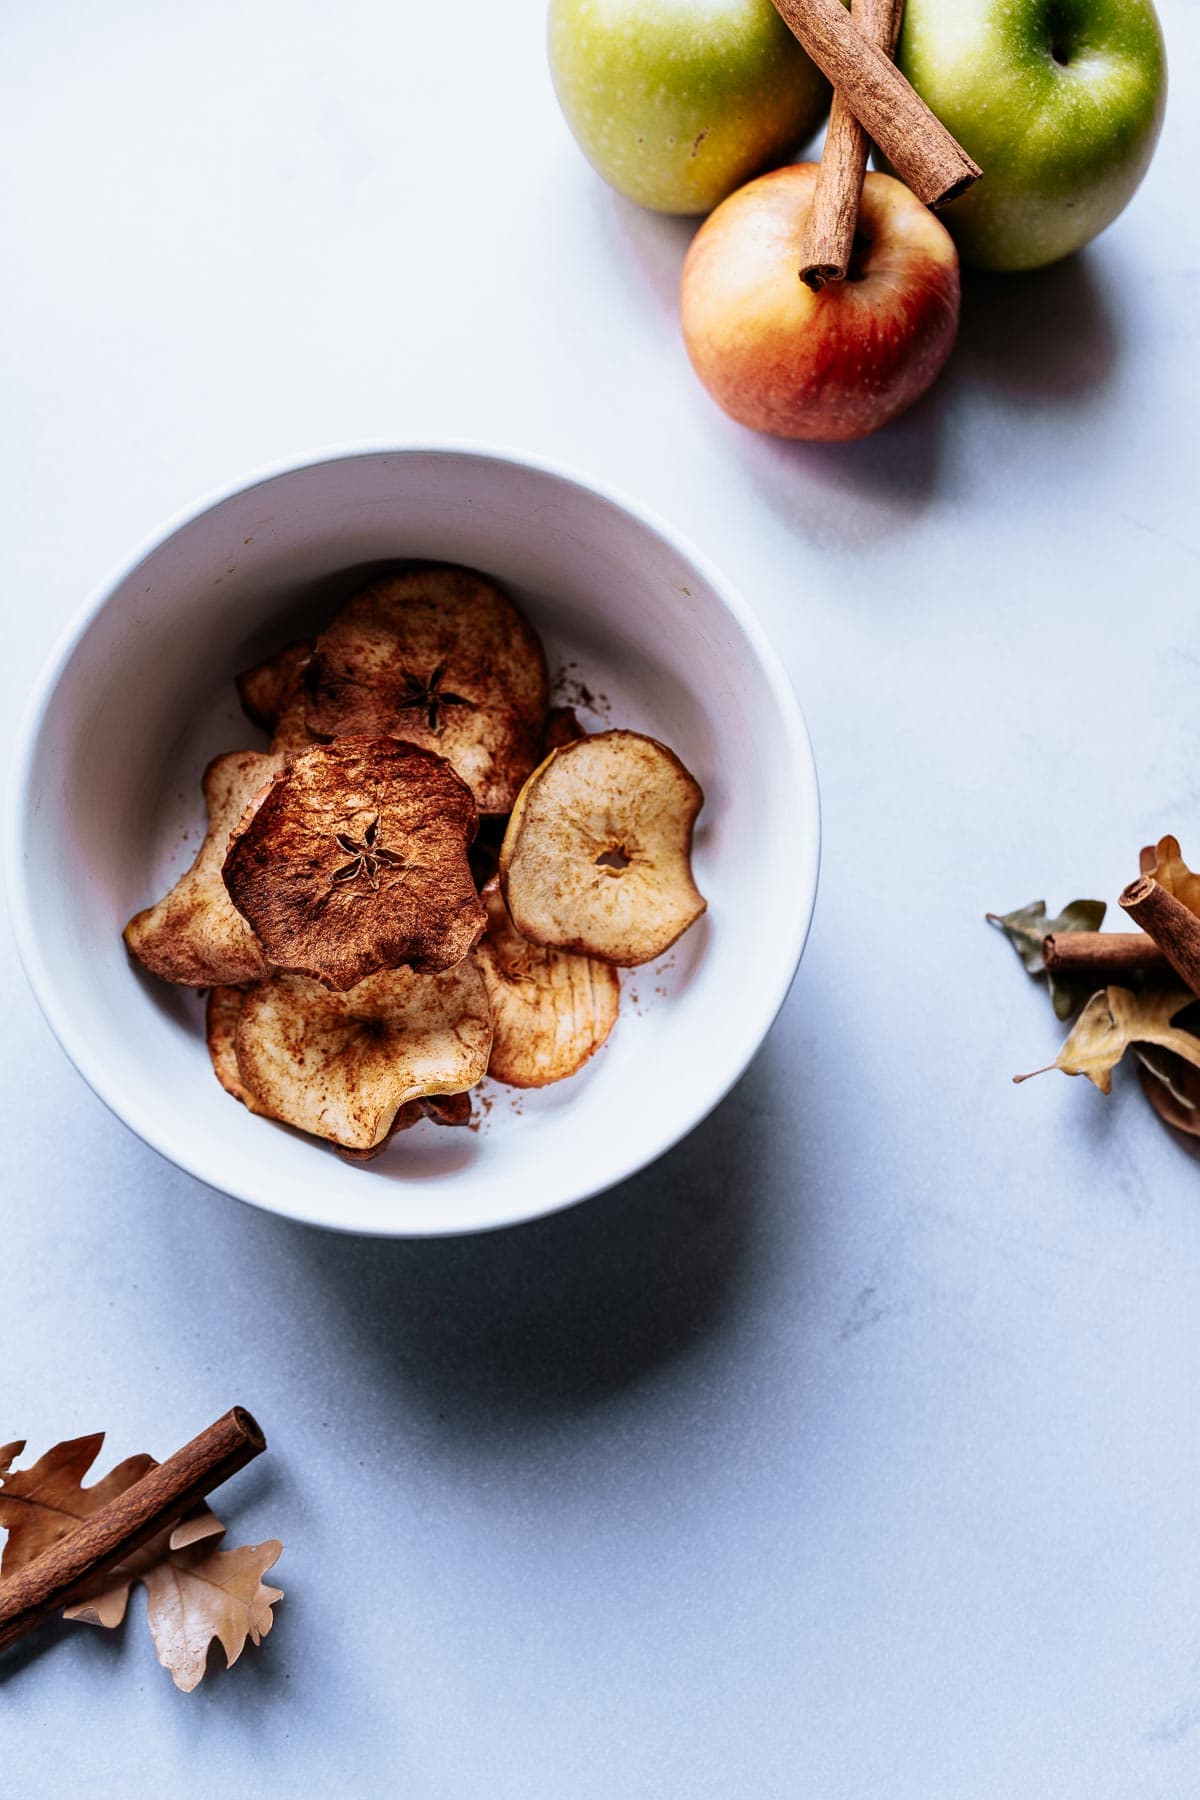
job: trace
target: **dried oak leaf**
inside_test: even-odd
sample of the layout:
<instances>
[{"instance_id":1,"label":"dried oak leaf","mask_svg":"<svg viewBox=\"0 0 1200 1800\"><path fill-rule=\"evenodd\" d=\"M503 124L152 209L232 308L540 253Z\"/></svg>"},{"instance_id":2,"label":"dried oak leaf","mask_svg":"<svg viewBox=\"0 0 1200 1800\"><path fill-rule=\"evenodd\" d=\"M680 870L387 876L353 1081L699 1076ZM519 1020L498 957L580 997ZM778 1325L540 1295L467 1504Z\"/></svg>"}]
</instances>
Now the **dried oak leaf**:
<instances>
[{"instance_id":1,"label":"dried oak leaf","mask_svg":"<svg viewBox=\"0 0 1200 1800\"><path fill-rule=\"evenodd\" d=\"M543 1087L574 1075L607 1039L619 1014L620 978L611 963L533 944L516 932L495 877L483 890L489 928L474 954L486 982L494 1027L488 1074L510 1085L525 1088Z\"/></svg>"},{"instance_id":2,"label":"dried oak leaf","mask_svg":"<svg viewBox=\"0 0 1200 1800\"><path fill-rule=\"evenodd\" d=\"M142 1454L129 1457L88 1488L81 1485L104 1441L104 1433L95 1433L57 1444L27 1469L11 1471L11 1462L26 1449L23 1439L0 1448L0 1525L9 1533L0 1560L0 1581L54 1545L156 1465L152 1457Z\"/></svg>"},{"instance_id":3,"label":"dried oak leaf","mask_svg":"<svg viewBox=\"0 0 1200 1800\"><path fill-rule=\"evenodd\" d=\"M346 991L373 973L403 965L428 973L452 967L469 953L485 927L486 917L472 878L467 852L477 827L477 811L469 789L441 756L393 738L349 736L298 754L283 767L231 839L223 870L226 888L274 967L309 977L337 991Z\"/></svg>"},{"instance_id":4,"label":"dried oak leaf","mask_svg":"<svg viewBox=\"0 0 1200 1800\"><path fill-rule=\"evenodd\" d=\"M89 1593L64 1611L63 1618L113 1629L124 1620L132 1582L140 1579L147 1588L148 1620L160 1661L183 1691L191 1690L203 1676L209 1643L219 1637L231 1667L249 1636L256 1645L271 1627L271 1608L283 1592L249 1580L252 1567L270 1568L282 1550L279 1542L227 1552L214 1547L225 1528L203 1504L172 1528L167 1528L95 1581ZM28 1469L12 1471L11 1462L24 1448L23 1440L0 1448L0 1525L9 1531L0 1563L0 1580L22 1568L156 1466L155 1459L145 1454L130 1456L89 1487L81 1485L104 1440L103 1432L57 1444Z\"/></svg>"},{"instance_id":5,"label":"dried oak leaf","mask_svg":"<svg viewBox=\"0 0 1200 1800\"><path fill-rule=\"evenodd\" d=\"M378 578L348 600L317 640L309 673L308 728L321 737L388 733L444 755L471 787L481 813L506 813L538 758L548 701L547 671L540 641L524 617L494 582L468 569L438 566Z\"/></svg>"},{"instance_id":6,"label":"dried oak leaf","mask_svg":"<svg viewBox=\"0 0 1200 1800\"><path fill-rule=\"evenodd\" d=\"M235 1033L239 1077L267 1115L354 1152L383 1148L402 1107L425 1096L464 1092L486 1074L492 1029L485 983L472 959L440 974L422 976L404 968L385 971L367 978L348 992L333 992L300 976L279 975L246 991Z\"/></svg>"},{"instance_id":7,"label":"dried oak leaf","mask_svg":"<svg viewBox=\"0 0 1200 1800\"><path fill-rule=\"evenodd\" d=\"M1192 871L1183 860L1178 840L1174 836L1168 835L1160 839L1157 845L1144 847L1140 854L1140 872L1154 877L1163 888L1194 914L1200 917L1200 875Z\"/></svg>"},{"instance_id":8,"label":"dried oak leaf","mask_svg":"<svg viewBox=\"0 0 1200 1800\"><path fill-rule=\"evenodd\" d=\"M194 863L162 900L135 915L125 927L124 940L130 953L153 974L171 983L201 987L260 979L267 971L267 961L251 927L233 904L222 880L222 867L231 836L253 799L282 767L282 757L247 751L218 756L206 769L202 782L208 822L205 838Z\"/></svg>"},{"instance_id":9,"label":"dried oak leaf","mask_svg":"<svg viewBox=\"0 0 1200 1800\"><path fill-rule=\"evenodd\" d=\"M1001 929L1015 949L1028 973L1035 976L1046 973L1056 1017L1064 1021L1079 1007L1087 993L1087 986L1075 981L1066 981L1046 971L1043 956L1043 944L1047 936L1074 932L1099 930L1107 908L1103 901L1077 899L1070 902L1057 918L1047 919L1045 901L1038 901L1005 915L985 914L986 920Z\"/></svg>"},{"instance_id":10,"label":"dried oak leaf","mask_svg":"<svg viewBox=\"0 0 1200 1800\"><path fill-rule=\"evenodd\" d=\"M227 1668L235 1665L248 1639L257 1647L273 1626L273 1605L284 1596L282 1590L266 1585L261 1578L279 1559L283 1546L275 1539L226 1552L206 1541L179 1548L141 1576L147 1591L147 1617L159 1662L170 1671L177 1688L192 1691L204 1676L210 1644L217 1639L225 1651Z\"/></svg>"},{"instance_id":11,"label":"dried oak leaf","mask_svg":"<svg viewBox=\"0 0 1200 1800\"><path fill-rule=\"evenodd\" d=\"M1051 1067L1072 1075L1086 1075L1105 1095L1111 1092L1111 1072L1131 1045L1150 1044L1178 1054L1184 1061L1200 1068L1200 1038L1171 1024L1178 1014L1195 1004L1195 996L1185 991L1147 991L1136 994L1125 988L1110 986L1092 996ZM1031 1078L1027 1075L1013 1077L1018 1082ZM1048 1072L1044 1068L1032 1074Z\"/></svg>"},{"instance_id":12,"label":"dried oak leaf","mask_svg":"<svg viewBox=\"0 0 1200 1800\"><path fill-rule=\"evenodd\" d=\"M677 755L656 740L628 730L612 730L575 741L549 755L524 786L513 809L500 854L500 883L514 926L526 940L629 967L661 956L704 911L707 904L694 882L690 859L694 824L705 796Z\"/></svg>"}]
</instances>

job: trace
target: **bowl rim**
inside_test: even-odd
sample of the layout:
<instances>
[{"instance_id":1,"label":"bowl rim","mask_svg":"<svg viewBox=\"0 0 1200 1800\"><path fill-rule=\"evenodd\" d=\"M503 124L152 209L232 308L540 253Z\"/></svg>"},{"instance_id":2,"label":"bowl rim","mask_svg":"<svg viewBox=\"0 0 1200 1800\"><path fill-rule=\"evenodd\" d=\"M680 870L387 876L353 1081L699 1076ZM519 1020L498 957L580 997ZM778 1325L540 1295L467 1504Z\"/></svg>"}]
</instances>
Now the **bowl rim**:
<instances>
[{"instance_id":1,"label":"bowl rim","mask_svg":"<svg viewBox=\"0 0 1200 1800\"><path fill-rule=\"evenodd\" d=\"M728 1096L761 1048L790 991L805 948L815 908L819 880L822 825L816 764L806 721L787 670L759 618L739 591L688 538L651 509L614 485L554 458L485 440L424 438L407 441L349 442L271 462L218 487L170 516L94 588L60 633L32 690L19 724L5 797L3 838L7 905L20 961L40 1011L63 1052L99 1100L128 1129L170 1163L215 1192L299 1224L361 1236L398 1239L473 1235L522 1225L573 1207L632 1178L679 1144ZM36 749L53 697L77 651L116 591L140 565L188 525L237 496L284 477L323 465L366 458L414 456L484 459L516 467L577 488L622 511L693 566L743 632L767 682L802 790L800 811L812 818L811 840L801 849L802 885L796 890L791 937L763 1000L747 1052L714 1089L704 1090L650 1155L635 1154L614 1173L527 1210L488 1221L449 1222L438 1228L381 1222L378 1229L336 1218L317 1220L290 1207L286 1193L268 1196L234 1188L220 1176L206 1171L149 1117L131 1113L106 1078L104 1060L73 1027L71 1010L43 956L35 923L36 909L26 878L25 844L29 829Z\"/></svg>"}]
</instances>

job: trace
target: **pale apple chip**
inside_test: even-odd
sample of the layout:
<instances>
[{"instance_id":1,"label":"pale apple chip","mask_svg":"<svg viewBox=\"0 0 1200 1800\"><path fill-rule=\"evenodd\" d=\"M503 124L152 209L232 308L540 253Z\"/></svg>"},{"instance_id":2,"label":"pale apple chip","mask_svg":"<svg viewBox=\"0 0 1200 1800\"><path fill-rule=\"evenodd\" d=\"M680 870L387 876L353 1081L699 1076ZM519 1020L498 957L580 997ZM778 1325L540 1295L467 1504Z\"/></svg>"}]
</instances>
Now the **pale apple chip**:
<instances>
[{"instance_id":1,"label":"pale apple chip","mask_svg":"<svg viewBox=\"0 0 1200 1800\"><path fill-rule=\"evenodd\" d=\"M207 767L202 782L208 822L205 839L192 866L159 903L135 915L125 927L124 938L128 951L152 973L171 983L201 987L242 983L262 978L268 971L268 961L249 924L233 904L222 880L222 867L230 839L255 796L271 781L283 764L280 756L243 750L218 757Z\"/></svg>"},{"instance_id":2,"label":"pale apple chip","mask_svg":"<svg viewBox=\"0 0 1200 1800\"><path fill-rule=\"evenodd\" d=\"M483 889L489 927L475 954L487 986L494 1027L488 1073L499 1081L524 1089L546 1086L574 1075L607 1039L619 1013L620 983L616 969L608 962L531 943L516 932L499 889L497 877Z\"/></svg>"},{"instance_id":3,"label":"pale apple chip","mask_svg":"<svg viewBox=\"0 0 1200 1800\"><path fill-rule=\"evenodd\" d=\"M690 861L694 822L703 804L703 791L675 754L656 740L628 730L613 730L580 739L551 754L526 783L513 810L501 849L499 881L515 928L527 940L628 967L661 956L704 911L706 904L694 881Z\"/></svg>"},{"instance_id":4,"label":"pale apple chip","mask_svg":"<svg viewBox=\"0 0 1200 1800\"><path fill-rule=\"evenodd\" d=\"M252 1113L269 1116L257 1097L243 1081L237 1055L237 1030L248 989L233 987L220 987L210 990L206 1011L206 1038L213 1069L221 1086ZM372 1160L381 1153L398 1133L414 1126L427 1116L438 1125L459 1126L471 1123L472 1110L469 1093L433 1095L407 1101L399 1107L383 1140L365 1151L338 1146L339 1154L346 1160L355 1162Z\"/></svg>"},{"instance_id":5,"label":"pale apple chip","mask_svg":"<svg viewBox=\"0 0 1200 1800\"><path fill-rule=\"evenodd\" d=\"M308 728L322 738L388 733L445 756L471 788L481 813L505 814L538 759L548 700L547 671L540 642L524 617L495 583L472 570L437 565L379 578L349 599L317 640L309 675Z\"/></svg>"},{"instance_id":6,"label":"pale apple chip","mask_svg":"<svg viewBox=\"0 0 1200 1800\"><path fill-rule=\"evenodd\" d=\"M472 1107L469 1091L456 1094L425 1096L420 1099L407 1102L399 1109L389 1131L380 1144L365 1150L350 1149L344 1146L333 1146L340 1158L351 1163L365 1163L374 1160L386 1150L395 1136L417 1125L425 1117L438 1126L458 1127L471 1125Z\"/></svg>"},{"instance_id":7,"label":"pale apple chip","mask_svg":"<svg viewBox=\"0 0 1200 1800\"><path fill-rule=\"evenodd\" d=\"M434 976L397 968L371 975L347 992L333 992L302 976L279 974L246 990L236 1030L236 1056L241 1079L267 1115L352 1151L368 1151L385 1143L402 1108L426 1096L462 1093L486 1073L492 1030L486 987L473 959Z\"/></svg>"},{"instance_id":8,"label":"pale apple chip","mask_svg":"<svg viewBox=\"0 0 1200 1800\"><path fill-rule=\"evenodd\" d=\"M233 902L259 939L272 967L311 977L333 990L346 991L377 971L403 965L427 974L454 966L470 952L486 926L466 854L478 824L470 790L442 756L391 737L348 736L297 754L286 763L232 840L224 865L224 881Z\"/></svg>"}]
</instances>

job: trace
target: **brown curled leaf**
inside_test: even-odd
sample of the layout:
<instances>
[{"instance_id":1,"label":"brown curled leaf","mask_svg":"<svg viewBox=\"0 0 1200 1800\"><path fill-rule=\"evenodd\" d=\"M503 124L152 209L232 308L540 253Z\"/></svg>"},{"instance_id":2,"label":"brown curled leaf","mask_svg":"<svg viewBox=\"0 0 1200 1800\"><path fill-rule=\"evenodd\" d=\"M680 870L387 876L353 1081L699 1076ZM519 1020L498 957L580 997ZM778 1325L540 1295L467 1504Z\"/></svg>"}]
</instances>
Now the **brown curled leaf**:
<instances>
[{"instance_id":1,"label":"brown curled leaf","mask_svg":"<svg viewBox=\"0 0 1200 1800\"><path fill-rule=\"evenodd\" d=\"M1153 876L1164 889L1195 915L1200 916L1200 875L1192 871L1184 861L1178 840L1173 835L1165 835L1156 845L1143 848L1140 855L1140 873Z\"/></svg>"}]
</instances>

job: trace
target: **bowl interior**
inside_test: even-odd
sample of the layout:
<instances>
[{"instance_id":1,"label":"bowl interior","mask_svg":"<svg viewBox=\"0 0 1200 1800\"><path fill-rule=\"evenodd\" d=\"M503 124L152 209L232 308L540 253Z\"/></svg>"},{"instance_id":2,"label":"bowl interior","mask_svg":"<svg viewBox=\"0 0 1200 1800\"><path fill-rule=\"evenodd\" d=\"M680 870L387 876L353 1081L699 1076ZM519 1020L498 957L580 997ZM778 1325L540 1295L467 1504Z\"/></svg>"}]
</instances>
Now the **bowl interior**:
<instances>
[{"instance_id":1,"label":"bowl interior","mask_svg":"<svg viewBox=\"0 0 1200 1800\"><path fill-rule=\"evenodd\" d=\"M33 985L64 1047L102 1098L153 1146L218 1189L311 1223L390 1235L444 1233L507 1224L552 1210L622 1179L688 1131L737 1079L783 1000L802 947L815 891L819 821L809 744L788 685L748 618L695 562L645 521L580 483L529 465L479 453L412 451L351 456L284 472L223 499L170 534L118 583L67 652L32 723L17 784L13 911ZM710 911L664 960L623 975L622 1014L611 1040L579 1077L539 1093L487 1086L473 1131L418 1125L369 1167L353 1167L292 1131L252 1117L221 1091L207 1065L200 1000L131 968L119 935L127 916L159 896L192 858L204 829L198 778L211 755L265 742L240 712L231 679L238 669L316 625L342 593L380 566L407 557L477 565L507 584L543 636L556 689L592 727L621 724L662 737L695 773L707 794L696 835L696 874Z\"/></svg>"}]
</instances>

